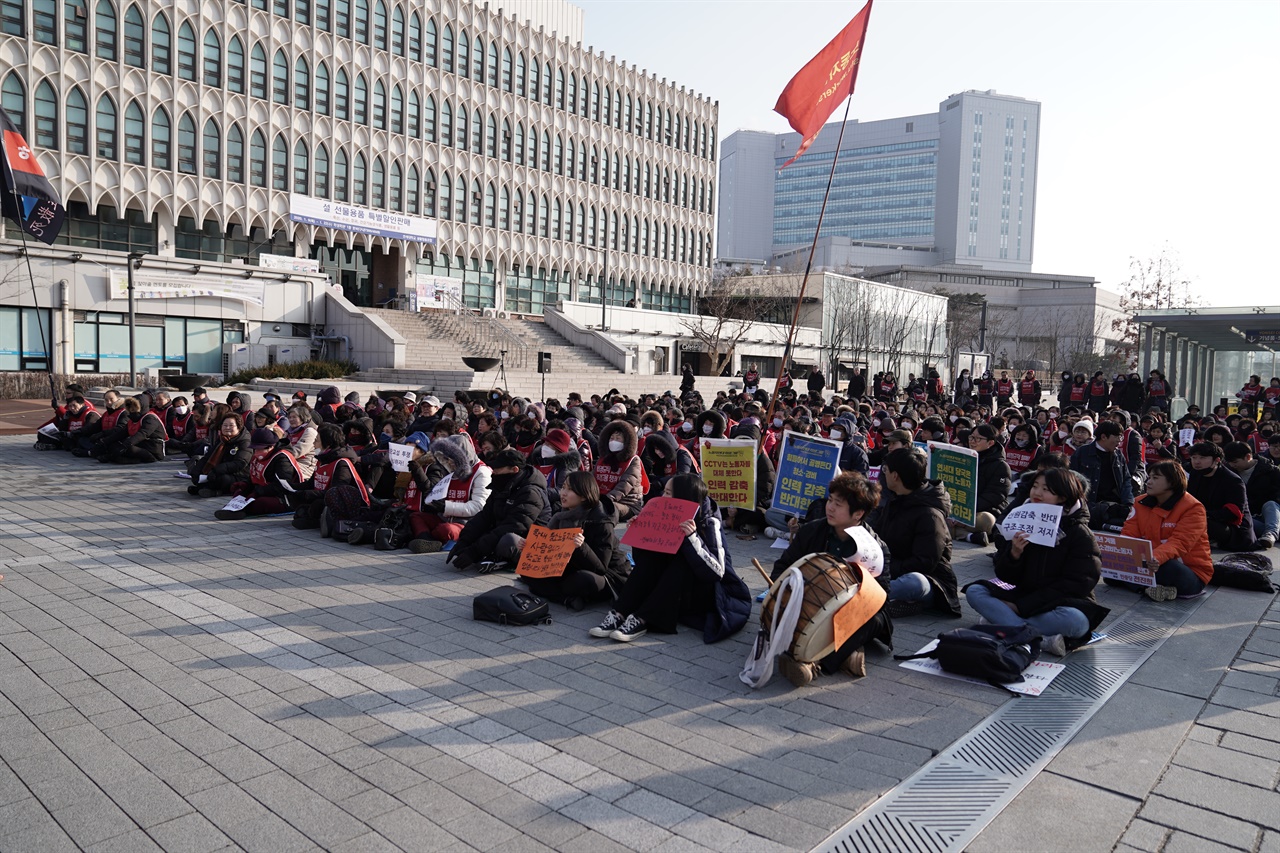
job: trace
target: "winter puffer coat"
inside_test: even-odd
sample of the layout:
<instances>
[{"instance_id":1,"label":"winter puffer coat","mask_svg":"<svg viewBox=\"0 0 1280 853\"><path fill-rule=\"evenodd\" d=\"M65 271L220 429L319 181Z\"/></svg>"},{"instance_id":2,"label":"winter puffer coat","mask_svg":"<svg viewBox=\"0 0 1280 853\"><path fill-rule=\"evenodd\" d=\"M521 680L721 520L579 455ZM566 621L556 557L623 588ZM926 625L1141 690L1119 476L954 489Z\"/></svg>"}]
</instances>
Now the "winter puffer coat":
<instances>
[{"instance_id":1,"label":"winter puffer coat","mask_svg":"<svg viewBox=\"0 0 1280 853\"><path fill-rule=\"evenodd\" d=\"M881 510L875 524L875 531L888 547L888 570L892 579L915 571L928 578L933 594L930 604L933 610L951 617L962 616L957 593L958 582L951 565L952 543L947 518L951 510L951 499L939 480L927 482L915 491L905 495L894 494Z\"/></svg>"}]
</instances>

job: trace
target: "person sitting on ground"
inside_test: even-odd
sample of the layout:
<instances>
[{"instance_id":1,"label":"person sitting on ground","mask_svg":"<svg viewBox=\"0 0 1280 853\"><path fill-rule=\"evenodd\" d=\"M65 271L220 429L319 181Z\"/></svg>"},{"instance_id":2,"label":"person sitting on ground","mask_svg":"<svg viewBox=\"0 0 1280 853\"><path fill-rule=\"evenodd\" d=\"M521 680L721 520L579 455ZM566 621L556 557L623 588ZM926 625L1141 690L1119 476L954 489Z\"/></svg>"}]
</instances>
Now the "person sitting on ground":
<instances>
[{"instance_id":1,"label":"person sitting on ground","mask_svg":"<svg viewBox=\"0 0 1280 853\"><path fill-rule=\"evenodd\" d=\"M139 399L131 397L124 400L125 413L105 440L97 455L98 462L111 462L119 464L141 464L158 462L164 459L166 442L168 437L161 418L145 407Z\"/></svg>"},{"instance_id":2,"label":"person sitting on ground","mask_svg":"<svg viewBox=\"0 0 1280 853\"><path fill-rule=\"evenodd\" d=\"M1210 542L1227 551L1250 551L1256 548L1254 526L1245 485L1242 479L1233 469L1222 464L1223 448L1210 442L1202 442L1192 447L1190 453L1191 470L1188 479L1187 492L1203 505L1207 516L1207 531Z\"/></svg>"},{"instance_id":3,"label":"person sitting on ground","mask_svg":"<svg viewBox=\"0 0 1280 853\"><path fill-rule=\"evenodd\" d=\"M513 571L530 528L534 523L546 527L551 517L546 480L519 449L507 448L488 461L492 469L489 495L482 509L467 521L447 561L462 571L476 565L482 574L492 571Z\"/></svg>"},{"instance_id":4,"label":"person sitting on ground","mask_svg":"<svg viewBox=\"0 0 1280 853\"><path fill-rule=\"evenodd\" d=\"M638 440L635 428L625 420L613 420L601 430L599 440L599 454L593 471L601 492L611 498L618 510L620 523L626 523L637 515L643 504L646 476L637 452Z\"/></svg>"},{"instance_id":5,"label":"person sitting on ground","mask_svg":"<svg viewBox=\"0 0 1280 853\"><path fill-rule=\"evenodd\" d=\"M1266 550L1274 546L1280 535L1280 470L1265 456L1255 458L1252 448L1245 442L1232 442L1227 445L1224 451L1225 462L1244 482L1258 549Z\"/></svg>"},{"instance_id":6,"label":"person sitting on ground","mask_svg":"<svg viewBox=\"0 0 1280 853\"><path fill-rule=\"evenodd\" d=\"M249 444L253 454L249 466L249 482L233 484L233 493L238 496L251 499L251 503L240 509L218 509L213 515L219 520L237 520L245 517L285 513L294 510L298 489L303 479L301 470L293 454L288 436L282 436L278 428L270 426L254 430Z\"/></svg>"},{"instance_id":7,"label":"person sitting on ground","mask_svg":"<svg viewBox=\"0 0 1280 853\"><path fill-rule=\"evenodd\" d=\"M559 428L548 429L545 441L530 455L530 460L546 480L549 505L553 514L560 511L560 495L561 487L569 475L582 469L582 460L568 432Z\"/></svg>"},{"instance_id":8,"label":"person sitting on ground","mask_svg":"<svg viewBox=\"0 0 1280 853\"><path fill-rule=\"evenodd\" d=\"M609 613L600 624L589 631L591 637L630 642L652 630L659 633L676 633L678 623L702 630L704 643L713 643L735 634L747 623L752 607L752 597L746 585L735 573L722 534L718 508L708 495L706 484L694 473L672 476L665 488L665 496L695 503L698 507L694 518L679 525L684 538L674 555L637 548L632 549L634 567Z\"/></svg>"},{"instance_id":9,"label":"person sitting on ground","mask_svg":"<svg viewBox=\"0 0 1280 853\"><path fill-rule=\"evenodd\" d=\"M665 430L652 432L647 436L641 457L649 482L649 490L645 497L645 503L662 495L667 481L672 477L679 474L699 472L699 467L692 454Z\"/></svg>"},{"instance_id":10,"label":"person sitting on ground","mask_svg":"<svg viewBox=\"0 0 1280 853\"><path fill-rule=\"evenodd\" d=\"M59 433L53 437L37 432L37 449L60 449L72 451L79 447L80 439L87 429L91 428L100 421L101 415L80 393L73 393L66 398L64 412L60 415L55 417L53 421Z\"/></svg>"},{"instance_id":11,"label":"person sitting on ground","mask_svg":"<svg viewBox=\"0 0 1280 853\"><path fill-rule=\"evenodd\" d=\"M570 609L579 612L590 602L614 600L630 574L630 566L615 535L617 512L610 499L600 495L594 476L585 470L568 473L559 487L558 504L560 508L551 518L547 526L551 529L581 528L575 540L576 547L563 574L558 577L525 579L530 592L547 599L562 602Z\"/></svg>"},{"instance_id":12,"label":"person sitting on ground","mask_svg":"<svg viewBox=\"0 0 1280 853\"><path fill-rule=\"evenodd\" d=\"M829 485L825 506L825 516L799 526L788 547L774 565L771 579L775 581L802 558L813 553L826 553L852 564L859 563L858 544L847 530L852 527L863 527L865 519L878 503L880 488L860 474L845 472L836 476ZM856 678L866 676L864 645L872 638L888 641L891 636L891 628L886 618L878 622L874 616L867 624L869 628L858 631L838 649L818 662L800 662L786 652L778 658L779 671L796 686L805 686L821 674L833 674L842 670ZM874 531L867 527L866 531L880 544L882 552L887 555L887 548ZM858 573L867 582L872 582L870 574Z\"/></svg>"},{"instance_id":13,"label":"person sitting on ground","mask_svg":"<svg viewBox=\"0 0 1280 853\"><path fill-rule=\"evenodd\" d=\"M1134 499L1133 482L1123 455L1118 451L1125 430L1113 421L1103 421L1096 426L1094 440L1078 449L1071 457L1070 468L1083 476L1089 483L1087 496L1091 529L1115 531L1129 515Z\"/></svg>"},{"instance_id":14,"label":"person sitting on ground","mask_svg":"<svg viewBox=\"0 0 1280 853\"><path fill-rule=\"evenodd\" d=\"M370 504L369 493L357 472L355 465L357 456L345 445L345 435L338 425L325 422L317 430L317 441L318 451L315 455L316 466L311 477L299 484L295 498L297 506L292 524L296 529L314 529L319 527L331 491L346 488L352 489L366 507ZM307 424L312 423L308 415Z\"/></svg>"},{"instance_id":15,"label":"person sitting on ground","mask_svg":"<svg viewBox=\"0 0 1280 853\"><path fill-rule=\"evenodd\" d=\"M291 452L295 457L304 480L308 479L314 474L316 463L318 431L313 423L310 409L305 404L292 406L286 414L287 425L284 429L291 446Z\"/></svg>"},{"instance_id":16,"label":"person sitting on ground","mask_svg":"<svg viewBox=\"0 0 1280 853\"><path fill-rule=\"evenodd\" d=\"M191 462L188 468L193 484L187 489L189 494L205 498L230 494L234 483L248 479L248 468L251 456L249 433L244 429L241 415L227 410L218 423L216 438L207 453L199 459Z\"/></svg>"},{"instance_id":17,"label":"person sitting on ground","mask_svg":"<svg viewBox=\"0 0 1280 853\"><path fill-rule=\"evenodd\" d=\"M968 604L992 625L1028 625L1044 638L1043 649L1059 657L1088 641L1091 632L1110 612L1095 602L1092 592L1101 576L1100 551L1087 522L1088 511L1083 480L1068 470L1050 467L1033 475L1030 502L1061 506L1063 511L1054 547L1030 542L1026 532L1019 532L1012 540L1001 540L995 555L995 572L1000 583L981 579L965 588Z\"/></svg>"},{"instance_id":18,"label":"person sitting on ground","mask_svg":"<svg viewBox=\"0 0 1280 853\"><path fill-rule=\"evenodd\" d=\"M989 536L994 526L996 518L1008 505L1011 476L1010 469L1005 459L1004 450L997 440L999 433L990 423L980 423L969 433L968 446L978 452L976 517L972 528L957 522L954 525L958 531L967 532L966 540L985 548L990 542Z\"/></svg>"},{"instance_id":19,"label":"person sitting on ground","mask_svg":"<svg viewBox=\"0 0 1280 853\"><path fill-rule=\"evenodd\" d=\"M1201 502L1187 492L1187 473L1177 462L1162 459L1148 467L1146 493L1136 501L1133 513L1122 528L1122 535L1150 540L1156 565L1155 585L1147 588L1110 580L1106 583L1144 591L1151 600L1164 601L1180 597L1193 597L1202 593L1212 577L1213 571L1205 508Z\"/></svg>"},{"instance_id":20,"label":"person sitting on ground","mask_svg":"<svg viewBox=\"0 0 1280 853\"><path fill-rule=\"evenodd\" d=\"M420 502L420 511L414 511L409 520L414 538L407 544L413 553L432 553L441 549L442 543L457 540L468 521L481 511L489 497L492 469L478 458L469 437L455 435L430 444L431 455L450 472L450 480L445 498L427 503ZM412 496L406 491L406 504Z\"/></svg>"},{"instance_id":21,"label":"person sitting on ground","mask_svg":"<svg viewBox=\"0 0 1280 853\"><path fill-rule=\"evenodd\" d=\"M889 548L885 571L890 579L888 609L890 616L900 618L928 609L949 618L959 617L958 583L951 565L952 543L948 519L951 509L950 497L940 481L927 479L928 463L923 453L913 447L895 450L888 454L882 464L882 487L893 493L891 499L879 509L875 531Z\"/></svg>"},{"instance_id":22,"label":"person sitting on ground","mask_svg":"<svg viewBox=\"0 0 1280 853\"><path fill-rule=\"evenodd\" d=\"M76 457L96 456L105 441L105 436L109 435L126 412L123 406L123 396L112 388L103 393L104 410L96 421L88 422L80 429L75 447L70 450Z\"/></svg>"}]
</instances>

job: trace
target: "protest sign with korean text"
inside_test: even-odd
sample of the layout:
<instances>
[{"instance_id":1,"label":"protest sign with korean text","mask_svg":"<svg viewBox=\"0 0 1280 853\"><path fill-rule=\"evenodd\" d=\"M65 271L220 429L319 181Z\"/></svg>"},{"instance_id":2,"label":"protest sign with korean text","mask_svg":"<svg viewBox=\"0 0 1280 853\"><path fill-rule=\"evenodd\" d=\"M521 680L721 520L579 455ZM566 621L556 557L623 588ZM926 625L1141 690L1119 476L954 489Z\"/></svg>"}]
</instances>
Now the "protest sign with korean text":
<instances>
[{"instance_id":1,"label":"protest sign with korean text","mask_svg":"<svg viewBox=\"0 0 1280 853\"><path fill-rule=\"evenodd\" d=\"M719 439L705 438L700 440L701 448L700 459L703 479L711 497L722 508L734 507L751 510L755 508L757 443L750 439Z\"/></svg>"},{"instance_id":2,"label":"protest sign with korean text","mask_svg":"<svg viewBox=\"0 0 1280 853\"><path fill-rule=\"evenodd\" d=\"M631 521L621 541L625 546L675 555L686 536L679 528L682 523L695 517L699 506L693 502L662 496L649 501L635 519Z\"/></svg>"},{"instance_id":3,"label":"protest sign with korean text","mask_svg":"<svg viewBox=\"0 0 1280 853\"><path fill-rule=\"evenodd\" d=\"M950 496L952 505L950 518L960 523L971 527L976 523L977 505L978 453L972 449L930 440L929 445L929 480L940 480Z\"/></svg>"},{"instance_id":4,"label":"protest sign with korean text","mask_svg":"<svg viewBox=\"0 0 1280 853\"><path fill-rule=\"evenodd\" d=\"M1029 543L1052 547L1056 545L1063 507L1058 505L1035 503L1025 503L1009 511L1000 527L1005 538L1011 540L1019 533L1027 533Z\"/></svg>"},{"instance_id":5,"label":"protest sign with korean text","mask_svg":"<svg viewBox=\"0 0 1280 853\"><path fill-rule=\"evenodd\" d=\"M843 443L814 436L805 436L786 430L780 450L771 507L788 515L803 517L813 499L825 497L829 484L839 472L839 460Z\"/></svg>"},{"instance_id":6,"label":"protest sign with korean text","mask_svg":"<svg viewBox=\"0 0 1280 853\"><path fill-rule=\"evenodd\" d=\"M576 548L576 537L582 532L580 528L569 528L551 529L537 525L532 525L526 537L516 569L518 575L533 578L549 578L562 576Z\"/></svg>"},{"instance_id":7,"label":"protest sign with korean text","mask_svg":"<svg viewBox=\"0 0 1280 853\"><path fill-rule=\"evenodd\" d=\"M394 443L388 444L388 459L393 471L403 473L409 471L409 464L412 459L412 453L414 445Z\"/></svg>"},{"instance_id":8,"label":"protest sign with korean text","mask_svg":"<svg viewBox=\"0 0 1280 853\"><path fill-rule=\"evenodd\" d=\"M1146 587L1154 586L1156 565L1154 559L1151 542L1148 540L1095 531L1094 536L1099 548L1102 566L1101 577Z\"/></svg>"}]
</instances>

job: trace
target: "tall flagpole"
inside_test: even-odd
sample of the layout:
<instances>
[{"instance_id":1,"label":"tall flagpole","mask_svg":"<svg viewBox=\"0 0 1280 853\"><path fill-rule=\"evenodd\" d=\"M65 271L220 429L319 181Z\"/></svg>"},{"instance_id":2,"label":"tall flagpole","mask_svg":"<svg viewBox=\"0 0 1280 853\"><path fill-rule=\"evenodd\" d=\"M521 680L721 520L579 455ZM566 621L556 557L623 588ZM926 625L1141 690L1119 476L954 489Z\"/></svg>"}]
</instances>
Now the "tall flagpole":
<instances>
[{"instance_id":1,"label":"tall flagpole","mask_svg":"<svg viewBox=\"0 0 1280 853\"><path fill-rule=\"evenodd\" d=\"M57 395L53 369L54 355L45 334L44 324L39 313L38 295L35 284L29 249L23 224L25 220L21 199L16 190L16 183L6 154L0 158L4 160L5 178L14 203L22 245L22 253L27 267L37 326L45 354L50 393L51 405L57 408Z\"/></svg>"},{"instance_id":2,"label":"tall flagpole","mask_svg":"<svg viewBox=\"0 0 1280 853\"><path fill-rule=\"evenodd\" d=\"M800 289L796 303L784 353L784 361L792 352L799 316L811 271L830 193L840 154L841 146L853 97L851 92L845 103L845 109L821 206ZM787 369L784 363L775 379L775 386L766 416L765 429L771 428L773 415L778 401L782 373Z\"/></svg>"}]
</instances>

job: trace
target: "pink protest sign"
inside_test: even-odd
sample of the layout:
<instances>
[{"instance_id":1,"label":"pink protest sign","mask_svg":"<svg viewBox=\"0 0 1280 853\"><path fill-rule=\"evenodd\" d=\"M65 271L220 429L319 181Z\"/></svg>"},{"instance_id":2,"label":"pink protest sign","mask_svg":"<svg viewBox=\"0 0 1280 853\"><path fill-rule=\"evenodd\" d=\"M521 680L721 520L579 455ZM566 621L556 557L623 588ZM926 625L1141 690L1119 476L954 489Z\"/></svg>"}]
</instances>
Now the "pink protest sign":
<instances>
[{"instance_id":1,"label":"pink protest sign","mask_svg":"<svg viewBox=\"0 0 1280 853\"><path fill-rule=\"evenodd\" d=\"M642 511L630 524L621 542L629 547L669 554L676 553L685 537L679 528L684 521L693 519L698 508L696 503L663 496L654 499L645 505Z\"/></svg>"}]
</instances>

